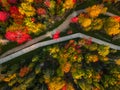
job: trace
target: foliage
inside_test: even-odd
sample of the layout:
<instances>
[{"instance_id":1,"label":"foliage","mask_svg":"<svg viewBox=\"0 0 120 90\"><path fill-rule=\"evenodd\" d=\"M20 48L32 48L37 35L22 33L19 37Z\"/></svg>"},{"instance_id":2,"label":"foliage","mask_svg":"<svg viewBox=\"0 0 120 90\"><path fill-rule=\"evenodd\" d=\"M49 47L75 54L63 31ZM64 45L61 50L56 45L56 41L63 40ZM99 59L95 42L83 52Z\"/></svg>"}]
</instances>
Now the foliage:
<instances>
[{"instance_id":1,"label":"foliage","mask_svg":"<svg viewBox=\"0 0 120 90\"><path fill-rule=\"evenodd\" d=\"M120 28L119 21L116 21L116 19L109 17L111 18L109 18L105 21L104 28L107 34L110 35L115 35L120 33L119 26Z\"/></svg>"},{"instance_id":2,"label":"foliage","mask_svg":"<svg viewBox=\"0 0 120 90\"><path fill-rule=\"evenodd\" d=\"M29 58L29 56L19 61L16 60L12 63L5 63L2 65L0 65L0 90L58 90L120 90L120 58L115 55L118 51L110 48L110 47L105 45L101 45L92 42L92 38L84 38L80 39L72 40L49 46L45 47L39 49L39 53L34 55ZM77 2L82 1L80 0L23 0L0 0L0 26L1 24L0 30L4 30L2 32L8 40L16 42L21 44L31 39L33 35L38 35L44 31L52 25L58 21L56 17L61 18L68 11L76 7ZM120 22L119 16L117 17L107 17L103 15L106 12L107 8L102 5L96 4L86 9L85 8L86 12L82 13L76 17L72 18L72 23L76 23L82 26L85 31L97 31L103 32L111 36L119 34ZM53 36L54 39L60 38L59 37L60 32L56 32ZM104 0L100 0L104 3L108 3L112 1L112 0ZM6 45L7 41L3 42L2 40L0 41ZM4 36L0 33L2 39ZM68 34L72 34L71 30ZM115 56L115 60L111 60L114 58ZM117 0L113 0L114 1L114 2ZM98 0L93 0L96 1Z\"/></svg>"},{"instance_id":3,"label":"foliage","mask_svg":"<svg viewBox=\"0 0 120 90\"><path fill-rule=\"evenodd\" d=\"M9 29L13 31L20 31L18 30L24 31L22 32L26 31L26 34L30 35L31 37L35 35L36 36L40 35L40 33L45 32L45 30L50 28L50 26L54 24L56 22L61 21L57 19L65 16L67 12L68 11L74 8L75 8L76 1L70 0L70 2L66 0L33 0L20 0L22 1L16 0L12 0L14 1L8 0L1 0L0 3L1 7L0 12L0 30L5 33L2 35L5 36L4 34L8 33ZM23 27L22 30L20 29L22 28L15 28L20 26ZM27 41L26 39L25 41L24 41L18 44L21 44ZM13 42L13 40L6 38L7 39ZM14 42L17 42L15 39ZM53 17L54 15L54 19ZM12 37L11 35L10 37Z\"/></svg>"},{"instance_id":4,"label":"foliage","mask_svg":"<svg viewBox=\"0 0 120 90\"><path fill-rule=\"evenodd\" d=\"M4 85L0 87L1 88L9 87L13 90L20 90L18 89L27 90L36 88L39 89L44 88L44 90L54 90L52 89L59 90L76 90L75 85L79 86L82 90L85 90L87 86L87 90L96 89L100 90L104 90L114 88L118 88L115 90L119 90L120 78L120 72L119 59L114 61L110 60L111 54L113 54L118 51L109 48L109 46L102 45L98 45L98 44L92 42L91 39L88 39L84 38L86 39L72 40L71 40L67 42L58 44L51 46L44 47L38 55L34 55L32 59L28 60L22 60L13 64L14 63L9 64L5 64L1 66L0 83Z\"/></svg>"},{"instance_id":5,"label":"foliage","mask_svg":"<svg viewBox=\"0 0 120 90\"><path fill-rule=\"evenodd\" d=\"M90 7L86 8L84 13L82 13L75 18L79 17L78 18L78 22L74 22L79 24L80 24L80 25L83 29L85 31L89 31L93 32L95 31L102 32L104 34L105 32L107 36L108 35L112 37L113 36L120 34L120 29L119 31L120 26L119 23L120 21L119 16L106 16L102 15L105 14L107 10L107 7L104 7L103 4L96 4L98 5L94 5Z\"/></svg>"}]
</instances>

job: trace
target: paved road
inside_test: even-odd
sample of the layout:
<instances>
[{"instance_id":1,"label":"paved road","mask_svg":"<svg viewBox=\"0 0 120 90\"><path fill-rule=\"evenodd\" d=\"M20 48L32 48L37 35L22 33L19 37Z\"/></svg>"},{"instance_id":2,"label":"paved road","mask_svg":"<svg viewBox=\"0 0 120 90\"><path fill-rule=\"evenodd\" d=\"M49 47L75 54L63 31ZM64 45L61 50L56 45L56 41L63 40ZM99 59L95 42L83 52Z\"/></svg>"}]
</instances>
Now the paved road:
<instances>
[{"instance_id":1,"label":"paved road","mask_svg":"<svg viewBox=\"0 0 120 90\"><path fill-rule=\"evenodd\" d=\"M39 41L44 39L50 36L50 37L57 31L58 31L62 32L68 28L72 17L74 17L78 15L80 13L85 11L83 10L79 10L77 11L76 11L69 15L63 23L59 26L50 32L46 33L46 34L34 39L29 42L27 42L27 43L13 49L12 49L0 56L0 64L1 64L8 61L13 59L24 54L34 50L40 47L49 45L54 44L56 43L65 41L70 39L79 38L92 38L92 41L99 44L109 45L111 49L112 48L118 50L120 50L120 46L109 43L98 39L81 33L78 33L71 35L63 37L60 38L56 40L52 40L40 42ZM113 16L117 16L111 13L107 12L106 15ZM38 42L40 43L37 43Z\"/></svg>"}]
</instances>

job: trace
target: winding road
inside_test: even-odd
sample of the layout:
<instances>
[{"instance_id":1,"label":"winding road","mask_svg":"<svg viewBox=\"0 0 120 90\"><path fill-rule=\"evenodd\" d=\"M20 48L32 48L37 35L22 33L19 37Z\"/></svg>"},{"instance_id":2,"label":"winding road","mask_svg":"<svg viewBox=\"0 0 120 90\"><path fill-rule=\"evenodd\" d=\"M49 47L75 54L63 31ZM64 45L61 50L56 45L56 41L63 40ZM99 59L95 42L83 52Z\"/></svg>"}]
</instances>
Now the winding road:
<instances>
[{"instance_id":1,"label":"winding road","mask_svg":"<svg viewBox=\"0 0 120 90\"><path fill-rule=\"evenodd\" d=\"M83 12L85 12L84 8L83 10L74 11L73 13L69 15L63 23L56 28L51 31L52 32L47 32L47 33L32 40L27 42L28 43L26 43L22 45L12 49L8 51L2 55L0 57L0 64L4 63L13 59L24 54L34 50L40 47L41 47L57 43L72 39L77 38L92 38L92 41L99 44L109 45L111 49L112 48L118 50L120 50L120 46L109 43L105 41L103 41L99 39L93 37L80 33L78 33L62 37L56 40L52 40L54 39L50 40L41 42L38 42L48 37L52 37L53 34L57 31L62 32L66 30L68 28L71 21L71 17L72 18ZM104 15L113 16L118 16L111 13L108 12Z\"/></svg>"}]
</instances>

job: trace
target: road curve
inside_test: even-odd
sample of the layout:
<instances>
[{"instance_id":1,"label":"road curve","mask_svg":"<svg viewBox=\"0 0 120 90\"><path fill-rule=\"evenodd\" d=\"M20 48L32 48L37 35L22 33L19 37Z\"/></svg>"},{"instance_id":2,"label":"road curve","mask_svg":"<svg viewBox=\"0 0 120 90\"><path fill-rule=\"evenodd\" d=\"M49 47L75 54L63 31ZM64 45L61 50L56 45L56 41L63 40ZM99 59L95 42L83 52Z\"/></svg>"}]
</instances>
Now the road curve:
<instances>
[{"instance_id":1,"label":"road curve","mask_svg":"<svg viewBox=\"0 0 120 90\"><path fill-rule=\"evenodd\" d=\"M49 45L60 42L65 41L70 39L79 38L92 38L92 41L99 44L109 45L111 49L112 48L118 50L120 50L120 46L109 43L93 37L80 33L78 33L71 35L59 38L58 40L52 40L40 42L38 42L48 37L52 37L53 34L57 31L63 32L64 31L68 28L71 21L71 17L72 18L83 12L85 12L84 8L83 10L74 11L73 13L69 15L63 23L56 28L52 30L53 31L47 33L32 40L22 45L12 49L8 51L2 55L0 57L0 64L1 64L17 57L24 54L36 49L43 46ZM106 15L111 16L117 16L117 15L107 12Z\"/></svg>"}]
</instances>

